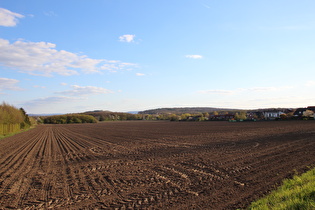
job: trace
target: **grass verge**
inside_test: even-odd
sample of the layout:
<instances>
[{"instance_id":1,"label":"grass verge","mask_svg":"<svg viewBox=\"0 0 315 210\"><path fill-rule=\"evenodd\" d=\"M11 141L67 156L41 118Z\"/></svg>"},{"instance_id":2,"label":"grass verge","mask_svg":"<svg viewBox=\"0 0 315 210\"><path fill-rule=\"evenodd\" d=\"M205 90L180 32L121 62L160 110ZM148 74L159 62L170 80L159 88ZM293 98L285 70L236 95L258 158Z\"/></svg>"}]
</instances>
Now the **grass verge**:
<instances>
[{"instance_id":1,"label":"grass verge","mask_svg":"<svg viewBox=\"0 0 315 210\"><path fill-rule=\"evenodd\" d=\"M282 186L281 186L266 197L252 203L248 209L253 210L270 210L268 209L277 210L283 209L290 210L302 210L315 209L315 168L305 173L300 176L294 176L293 179L288 179L284 180Z\"/></svg>"},{"instance_id":2,"label":"grass verge","mask_svg":"<svg viewBox=\"0 0 315 210\"><path fill-rule=\"evenodd\" d=\"M35 128L35 126L31 126L30 128L20 130L20 131L12 133L5 135L0 135L0 140L5 138L8 137L16 135L16 134L24 132L29 130L33 128Z\"/></svg>"}]
</instances>

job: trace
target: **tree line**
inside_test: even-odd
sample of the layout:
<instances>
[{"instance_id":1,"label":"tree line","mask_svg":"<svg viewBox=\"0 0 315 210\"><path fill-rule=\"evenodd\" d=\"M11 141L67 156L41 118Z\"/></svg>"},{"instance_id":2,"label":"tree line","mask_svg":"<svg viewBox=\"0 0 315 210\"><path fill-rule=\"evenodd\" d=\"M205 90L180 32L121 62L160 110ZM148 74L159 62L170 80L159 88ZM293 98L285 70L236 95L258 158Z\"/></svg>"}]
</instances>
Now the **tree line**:
<instances>
[{"instance_id":1,"label":"tree line","mask_svg":"<svg viewBox=\"0 0 315 210\"><path fill-rule=\"evenodd\" d=\"M67 114L63 115L58 115L46 117L43 117L42 122L45 124L63 124L82 123L96 123L97 121L93 116L84 114Z\"/></svg>"},{"instance_id":2,"label":"tree line","mask_svg":"<svg viewBox=\"0 0 315 210\"><path fill-rule=\"evenodd\" d=\"M233 111L221 111L205 112L201 113L201 112L176 114L174 113L170 113L148 114L143 114L146 112L142 112L138 114L124 113L120 112L100 111L91 111L83 113L94 117L99 121L114 121L137 120L156 120L179 121L198 121L215 120L212 116L234 114L236 113ZM246 114L244 112L240 112L236 114L236 118L239 119L243 119Z\"/></svg>"},{"instance_id":3,"label":"tree line","mask_svg":"<svg viewBox=\"0 0 315 210\"><path fill-rule=\"evenodd\" d=\"M15 107L4 102L0 105L0 134L1 136L20 131L22 129L26 129L30 127L35 124L36 124L36 122L34 118L28 116L23 108L19 109Z\"/></svg>"}]
</instances>

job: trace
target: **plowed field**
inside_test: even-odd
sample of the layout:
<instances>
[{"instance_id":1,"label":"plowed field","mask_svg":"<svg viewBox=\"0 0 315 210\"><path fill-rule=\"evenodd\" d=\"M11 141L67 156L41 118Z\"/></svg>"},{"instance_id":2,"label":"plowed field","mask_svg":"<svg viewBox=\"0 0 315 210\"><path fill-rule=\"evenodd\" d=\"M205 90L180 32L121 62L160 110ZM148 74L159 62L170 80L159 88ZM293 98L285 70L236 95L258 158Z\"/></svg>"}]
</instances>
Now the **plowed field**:
<instances>
[{"instance_id":1,"label":"plowed field","mask_svg":"<svg viewBox=\"0 0 315 210\"><path fill-rule=\"evenodd\" d=\"M309 166L313 167L315 162L315 121L269 122L246 122L240 123L218 122L140 122L113 122L93 124L61 125L41 125L27 132L0 140L0 209L37 209L41 208L64 209L229 209L244 208L252 201L269 192L285 178L292 176L296 171L301 172L306 170Z\"/></svg>"}]
</instances>

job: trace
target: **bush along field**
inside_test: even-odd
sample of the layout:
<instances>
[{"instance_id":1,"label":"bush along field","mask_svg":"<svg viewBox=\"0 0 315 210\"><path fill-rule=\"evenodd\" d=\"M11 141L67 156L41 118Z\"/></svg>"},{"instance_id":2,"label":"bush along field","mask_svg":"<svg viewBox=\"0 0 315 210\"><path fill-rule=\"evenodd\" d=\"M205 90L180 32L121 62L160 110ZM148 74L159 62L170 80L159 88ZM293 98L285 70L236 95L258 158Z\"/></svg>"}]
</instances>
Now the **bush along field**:
<instances>
[{"instance_id":1,"label":"bush along field","mask_svg":"<svg viewBox=\"0 0 315 210\"><path fill-rule=\"evenodd\" d=\"M13 106L10 105L3 102L0 106L0 138L11 134L19 132L22 130L29 128L37 122L34 119L29 117L26 113L23 108L18 109Z\"/></svg>"},{"instance_id":2,"label":"bush along field","mask_svg":"<svg viewBox=\"0 0 315 210\"><path fill-rule=\"evenodd\" d=\"M276 209L274 210L291 209L293 210L298 209L315 209L315 168L305 173L300 176L294 176L293 179L288 179L283 182L283 185L266 197L259 200L251 204L249 208L251 210L263 210Z\"/></svg>"},{"instance_id":3,"label":"bush along field","mask_svg":"<svg viewBox=\"0 0 315 210\"><path fill-rule=\"evenodd\" d=\"M81 123L97 123L97 121L93 116L82 114L67 114L65 115L59 115L47 117L45 117L43 121L45 125L46 124L64 124Z\"/></svg>"}]
</instances>

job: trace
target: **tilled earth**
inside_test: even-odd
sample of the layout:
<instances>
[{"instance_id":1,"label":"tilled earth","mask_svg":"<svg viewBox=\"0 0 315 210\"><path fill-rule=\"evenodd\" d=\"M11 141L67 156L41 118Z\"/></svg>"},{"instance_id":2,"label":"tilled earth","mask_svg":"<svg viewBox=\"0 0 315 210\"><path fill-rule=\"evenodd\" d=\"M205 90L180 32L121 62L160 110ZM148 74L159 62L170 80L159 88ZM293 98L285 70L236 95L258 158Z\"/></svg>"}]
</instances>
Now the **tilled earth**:
<instances>
[{"instance_id":1,"label":"tilled earth","mask_svg":"<svg viewBox=\"0 0 315 210\"><path fill-rule=\"evenodd\" d=\"M315 166L315 121L261 122L243 122L239 123L219 122L154 122L134 121L132 122L109 122L94 124L56 125L41 125L31 130L0 141L0 209L40 209L44 208L61 209L230 209L245 208L254 200L273 190L284 179Z\"/></svg>"}]
</instances>

